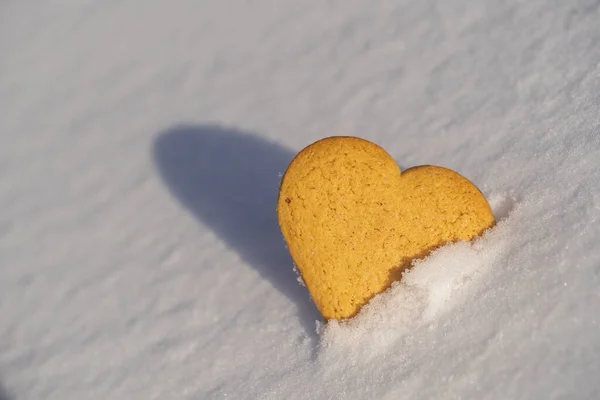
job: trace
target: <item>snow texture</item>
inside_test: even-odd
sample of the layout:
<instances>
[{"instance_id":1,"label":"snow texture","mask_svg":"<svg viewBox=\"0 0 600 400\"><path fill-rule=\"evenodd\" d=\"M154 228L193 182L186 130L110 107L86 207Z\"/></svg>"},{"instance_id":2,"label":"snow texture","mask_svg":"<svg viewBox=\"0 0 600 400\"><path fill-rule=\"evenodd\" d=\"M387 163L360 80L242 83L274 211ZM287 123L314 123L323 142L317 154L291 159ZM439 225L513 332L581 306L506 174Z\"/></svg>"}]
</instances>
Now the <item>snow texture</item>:
<instances>
[{"instance_id":1,"label":"snow texture","mask_svg":"<svg viewBox=\"0 0 600 400\"><path fill-rule=\"evenodd\" d=\"M596 0L518 0L471 2L464 0L197 1L117 0L6 1L0 7L0 400L161 399L591 399L600 397L600 74L600 3ZM275 206L280 176L300 148L330 135L357 135L382 145L404 168L425 163L452 168L472 180L489 199L500 223L475 242L447 245L414 265L401 282L375 298L354 320L324 324L297 276L278 227Z\"/></svg>"}]
</instances>

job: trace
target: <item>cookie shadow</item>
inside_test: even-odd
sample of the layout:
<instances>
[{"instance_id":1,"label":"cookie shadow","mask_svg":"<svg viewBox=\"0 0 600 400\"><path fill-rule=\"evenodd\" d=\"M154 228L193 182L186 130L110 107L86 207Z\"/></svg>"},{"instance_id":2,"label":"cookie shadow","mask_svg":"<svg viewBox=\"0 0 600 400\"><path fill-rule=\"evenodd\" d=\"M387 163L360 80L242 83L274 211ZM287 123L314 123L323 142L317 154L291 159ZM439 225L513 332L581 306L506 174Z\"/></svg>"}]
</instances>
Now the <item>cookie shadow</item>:
<instances>
[{"instance_id":1,"label":"cookie shadow","mask_svg":"<svg viewBox=\"0 0 600 400\"><path fill-rule=\"evenodd\" d=\"M0 384L0 400L13 400L14 398L14 396L8 392L4 386Z\"/></svg>"},{"instance_id":2,"label":"cookie shadow","mask_svg":"<svg viewBox=\"0 0 600 400\"><path fill-rule=\"evenodd\" d=\"M181 125L160 133L154 143L153 153L155 162L162 178L174 196L204 224L208 226L265 279L297 305L299 319L307 333L312 339L316 338L316 320L322 320L306 289L300 285L278 224L276 208L281 174L285 171L295 154L277 144L261 138L251 133L214 125Z\"/></svg>"}]
</instances>

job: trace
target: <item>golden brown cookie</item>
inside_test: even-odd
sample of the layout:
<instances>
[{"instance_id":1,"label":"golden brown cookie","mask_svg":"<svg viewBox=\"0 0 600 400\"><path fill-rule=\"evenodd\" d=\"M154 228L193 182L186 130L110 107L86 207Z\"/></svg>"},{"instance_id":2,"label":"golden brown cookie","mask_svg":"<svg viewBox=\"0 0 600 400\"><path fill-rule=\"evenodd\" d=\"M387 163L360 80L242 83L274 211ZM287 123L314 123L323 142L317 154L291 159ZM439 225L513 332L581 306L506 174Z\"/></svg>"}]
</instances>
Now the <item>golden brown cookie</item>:
<instances>
[{"instance_id":1,"label":"golden brown cookie","mask_svg":"<svg viewBox=\"0 0 600 400\"><path fill-rule=\"evenodd\" d=\"M279 223L290 252L315 303L325 320L350 318L357 314L362 306L377 294L387 289L415 259L424 257L432 250L448 242L473 239L495 224L491 209L484 195L468 180L452 170L434 166L422 166L411 168L401 173L399 166L387 152L374 143L356 137L331 137L316 142L302 150L290 164L282 180L278 202Z\"/></svg>"}]
</instances>

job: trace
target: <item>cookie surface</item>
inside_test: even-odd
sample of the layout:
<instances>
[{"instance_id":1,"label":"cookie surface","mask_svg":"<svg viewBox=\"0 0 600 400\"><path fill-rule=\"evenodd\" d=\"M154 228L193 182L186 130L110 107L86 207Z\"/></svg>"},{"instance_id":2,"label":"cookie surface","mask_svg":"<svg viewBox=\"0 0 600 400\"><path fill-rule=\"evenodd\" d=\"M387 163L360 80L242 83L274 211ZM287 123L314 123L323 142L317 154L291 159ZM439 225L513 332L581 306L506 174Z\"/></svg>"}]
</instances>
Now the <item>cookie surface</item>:
<instances>
[{"instance_id":1,"label":"cookie surface","mask_svg":"<svg viewBox=\"0 0 600 400\"><path fill-rule=\"evenodd\" d=\"M280 227L293 259L317 307L325 319L345 319L355 316L363 305L401 278L401 274L414 259L424 257L432 250L448 242L473 239L495 224L491 208L482 193L468 180L452 170L434 166L420 166L401 171L394 159L379 146L363 139L352 137L330 137L316 142L302 150L290 164L282 180L278 202L278 215Z\"/></svg>"}]
</instances>

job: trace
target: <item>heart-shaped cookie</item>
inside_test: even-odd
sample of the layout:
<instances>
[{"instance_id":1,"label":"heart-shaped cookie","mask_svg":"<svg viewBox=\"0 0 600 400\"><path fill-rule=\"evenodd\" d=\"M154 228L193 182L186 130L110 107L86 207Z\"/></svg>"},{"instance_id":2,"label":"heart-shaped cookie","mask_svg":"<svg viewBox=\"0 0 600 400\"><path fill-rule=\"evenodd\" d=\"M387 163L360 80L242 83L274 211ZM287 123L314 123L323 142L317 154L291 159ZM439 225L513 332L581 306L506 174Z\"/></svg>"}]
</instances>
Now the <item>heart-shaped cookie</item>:
<instances>
[{"instance_id":1,"label":"heart-shaped cookie","mask_svg":"<svg viewBox=\"0 0 600 400\"><path fill-rule=\"evenodd\" d=\"M401 173L399 166L387 152L374 143L356 137L331 137L316 142L302 150L290 164L282 180L278 202L278 215L280 227L293 259L317 307L325 319L345 319L355 316L370 299L388 288L415 259L424 257L432 250L446 243L463 240L468 241L481 234L496 223L491 209L483 194L468 180L452 170L434 166L413 167Z\"/></svg>"}]
</instances>

